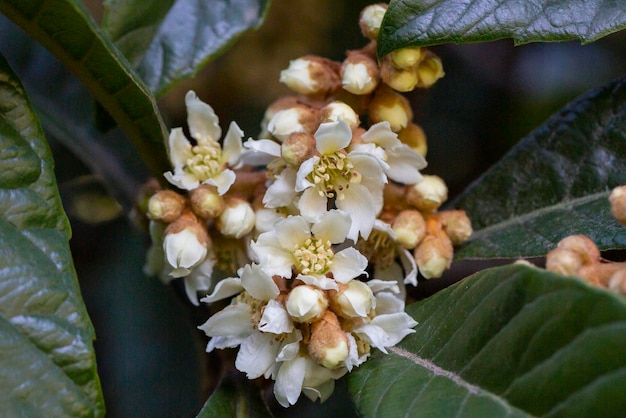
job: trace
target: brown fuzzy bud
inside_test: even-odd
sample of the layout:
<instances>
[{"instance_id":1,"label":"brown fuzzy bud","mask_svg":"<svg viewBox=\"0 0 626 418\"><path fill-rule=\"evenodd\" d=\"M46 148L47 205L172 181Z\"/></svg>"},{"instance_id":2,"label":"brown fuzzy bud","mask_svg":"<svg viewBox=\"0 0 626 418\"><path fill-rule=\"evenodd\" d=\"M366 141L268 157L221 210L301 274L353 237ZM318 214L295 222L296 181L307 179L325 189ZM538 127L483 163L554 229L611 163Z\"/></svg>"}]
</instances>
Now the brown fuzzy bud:
<instances>
[{"instance_id":1,"label":"brown fuzzy bud","mask_svg":"<svg viewBox=\"0 0 626 418\"><path fill-rule=\"evenodd\" d=\"M340 64L322 57L312 55L309 55L290 61L289 67L281 72L279 81L285 84L293 91L299 94L310 96L326 97L341 88L341 79L339 75Z\"/></svg>"},{"instance_id":2,"label":"brown fuzzy bud","mask_svg":"<svg viewBox=\"0 0 626 418\"><path fill-rule=\"evenodd\" d=\"M289 164L294 166L298 166L303 162L314 155L316 151L315 144L315 139L312 134L303 132L299 132L290 134L281 146L281 154L283 159Z\"/></svg>"},{"instance_id":3,"label":"brown fuzzy bud","mask_svg":"<svg viewBox=\"0 0 626 418\"><path fill-rule=\"evenodd\" d=\"M464 210L450 210L448 211L441 211L436 214L437 219L442 223L444 231L449 237L454 245L458 245L463 243L470 237L473 232L471 222L469 218Z\"/></svg>"},{"instance_id":4,"label":"brown fuzzy bud","mask_svg":"<svg viewBox=\"0 0 626 418\"><path fill-rule=\"evenodd\" d=\"M398 137L401 142L407 145L416 152L420 154L425 157L427 153L427 139L425 134L422 128L418 124L410 123L398 132Z\"/></svg>"},{"instance_id":5,"label":"brown fuzzy bud","mask_svg":"<svg viewBox=\"0 0 626 418\"><path fill-rule=\"evenodd\" d=\"M360 51L348 51L347 57L343 62L340 71L343 89L355 95L363 95L371 93L378 85L380 76L378 64L374 58Z\"/></svg>"},{"instance_id":6,"label":"brown fuzzy bud","mask_svg":"<svg viewBox=\"0 0 626 418\"><path fill-rule=\"evenodd\" d=\"M609 197L609 201L611 206L611 212L615 219L623 225L626 225L626 186L621 186L613 189Z\"/></svg>"},{"instance_id":7,"label":"brown fuzzy bud","mask_svg":"<svg viewBox=\"0 0 626 418\"><path fill-rule=\"evenodd\" d=\"M343 102L335 100L324 107L320 111L320 123L331 122L335 122L339 120L342 120L348 124L353 131L358 128L360 124L360 120L357 114L350 106Z\"/></svg>"},{"instance_id":8,"label":"brown fuzzy bud","mask_svg":"<svg viewBox=\"0 0 626 418\"><path fill-rule=\"evenodd\" d=\"M191 204L191 208L194 213L200 217L206 219L213 219L219 216L225 208L225 203L223 197L218 194L217 190L214 186L206 185L200 185L199 187L191 191L190 196Z\"/></svg>"},{"instance_id":9,"label":"brown fuzzy bud","mask_svg":"<svg viewBox=\"0 0 626 418\"><path fill-rule=\"evenodd\" d=\"M408 249L414 249L419 244L426 234L426 222L420 212L416 210L405 210L400 212L393 222L392 228L396 235L398 243Z\"/></svg>"},{"instance_id":10,"label":"brown fuzzy bud","mask_svg":"<svg viewBox=\"0 0 626 418\"><path fill-rule=\"evenodd\" d=\"M418 84L418 74L415 68L402 69L395 66L392 61L389 55L382 61L380 72L382 81L387 85L393 89L400 92L408 92L413 90Z\"/></svg>"},{"instance_id":11,"label":"brown fuzzy bud","mask_svg":"<svg viewBox=\"0 0 626 418\"><path fill-rule=\"evenodd\" d=\"M427 51L426 55L420 63L417 70L419 80L417 85L418 87L427 88L432 86L436 81L444 76L443 66L440 58L430 51Z\"/></svg>"},{"instance_id":12,"label":"brown fuzzy bud","mask_svg":"<svg viewBox=\"0 0 626 418\"><path fill-rule=\"evenodd\" d=\"M161 190L152 195L148 201L147 210L147 215L150 219L167 223L170 223L180 217L186 206L186 199L181 195L171 190Z\"/></svg>"},{"instance_id":13,"label":"brown fuzzy bud","mask_svg":"<svg viewBox=\"0 0 626 418\"><path fill-rule=\"evenodd\" d=\"M371 125L383 121L388 121L393 132L397 132L406 127L411 121L413 117L413 113L408 100L402 95L388 88L378 88L375 93L369 105L369 117Z\"/></svg>"},{"instance_id":14,"label":"brown fuzzy bud","mask_svg":"<svg viewBox=\"0 0 626 418\"><path fill-rule=\"evenodd\" d=\"M311 325L311 337L308 346L309 353L312 359L323 366L330 369L334 369L342 366L349 355L349 342L345 333L341 328L337 316L330 311L326 311L323 317Z\"/></svg>"},{"instance_id":15,"label":"brown fuzzy bud","mask_svg":"<svg viewBox=\"0 0 626 418\"><path fill-rule=\"evenodd\" d=\"M564 238L557 244L557 248L571 251L577 254L580 258L582 265L588 265L598 263L600 260L600 254L599 250L593 241L586 236L581 234L577 235L571 235Z\"/></svg>"},{"instance_id":16,"label":"brown fuzzy bud","mask_svg":"<svg viewBox=\"0 0 626 418\"><path fill-rule=\"evenodd\" d=\"M622 295L626 295L626 268L622 268L614 273L609 279L608 288L613 291L617 293Z\"/></svg>"},{"instance_id":17,"label":"brown fuzzy bud","mask_svg":"<svg viewBox=\"0 0 626 418\"><path fill-rule=\"evenodd\" d=\"M453 256L453 247L450 239L441 228L441 223L432 218L427 221L427 229L428 233L426 236L414 251L414 256L421 275L427 279L441 277L444 271L450 267Z\"/></svg>"},{"instance_id":18,"label":"brown fuzzy bud","mask_svg":"<svg viewBox=\"0 0 626 418\"><path fill-rule=\"evenodd\" d=\"M446 184L440 177L433 175L424 175L423 180L411 186L407 187L406 192L406 199L409 204L424 212L433 212L443 204L447 199L448 190Z\"/></svg>"},{"instance_id":19,"label":"brown fuzzy bud","mask_svg":"<svg viewBox=\"0 0 626 418\"><path fill-rule=\"evenodd\" d=\"M299 104L295 106L277 111L267 123L267 129L270 134L278 140L282 142L291 134L297 132L301 132L314 133L317 129L319 125L319 110L302 104Z\"/></svg>"},{"instance_id":20,"label":"brown fuzzy bud","mask_svg":"<svg viewBox=\"0 0 626 418\"><path fill-rule=\"evenodd\" d=\"M366 37L372 40L376 40L382 21L389 5L382 3L367 6L362 10L360 15L359 24L362 34Z\"/></svg>"},{"instance_id":21,"label":"brown fuzzy bud","mask_svg":"<svg viewBox=\"0 0 626 418\"><path fill-rule=\"evenodd\" d=\"M166 260L173 270L169 274L173 277L182 277L190 274L191 270L202 262L205 258L211 243L205 224L199 221L197 217L190 211L186 211L173 222L168 225L164 232L163 248Z\"/></svg>"},{"instance_id":22,"label":"brown fuzzy bud","mask_svg":"<svg viewBox=\"0 0 626 418\"><path fill-rule=\"evenodd\" d=\"M583 264L580 255L577 253L566 249L556 248L546 254L546 270L560 274L570 276L577 276L579 271Z\"/></svg>"}]
</instances>

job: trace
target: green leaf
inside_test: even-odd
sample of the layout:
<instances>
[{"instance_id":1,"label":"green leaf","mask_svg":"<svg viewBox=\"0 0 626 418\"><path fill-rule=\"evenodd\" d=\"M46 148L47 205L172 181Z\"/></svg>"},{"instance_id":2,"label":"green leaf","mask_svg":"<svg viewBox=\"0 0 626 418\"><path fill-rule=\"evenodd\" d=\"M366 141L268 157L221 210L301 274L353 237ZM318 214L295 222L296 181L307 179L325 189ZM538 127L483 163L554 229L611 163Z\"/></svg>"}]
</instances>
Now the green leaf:
<instances>
[{"instance_id":1,"label":"green leaf","mask_svg":"<svg viewBox=\"0 0 626 418\"><path fill-rule=\"evenodd\" d=\"M0 176L0 408L4 416L104 416L104 407L92 343L94 332L82 300L69 248L70 229L61 204L53 171L53 162L38 121L25 96L24 90L4 59L0 57L0 164L2 168Z\"/></svg>"},{"instance_id":2,"label":"green leaf","mask_svg":"<svg viewBox=\"0 0 626 418\"><path fill-rule=\"evenodd\" d=\"M102 27L119 49L133 66L137 66L140 62L158 30L161 23L172 6L175 0L104 0L104 14L102 22Z\"/></svg>"},{"instance_id":3,"label":"green leaf","mask_svg":"<svg viewBox=\"0 0 626 418\"><path fill-rule=\"evenodd\" d=\"M483 42L506 38L511 38L518 44L540 41L560 41L577 39L584 43L591 42L611 33L626 28L626 11L624 1L581 0L528 0L524 1L512 0L475 0L471 1L447 0L400 0L391 2L381 26L378 39L378 50L380 58L396 49L412 46L426 46L447 43L462 43Z\"/></svg>"},{"instance_id":4,"label":"green leaf","mask_svg":"<svg viewBox=\"0 0 626 418\"><path fill-rule=\"evenodd\" d=\"M626 248L626 231L616 223L609 211L608 190L626 183L626 78L621 78L593 91L569 104L521 141L501 160L484 174L455 200L454 205L467 211L476 232L455 255L459 258L474 257L524 257L545 255L559 240L570 234L585 233L596 241L601 249Z\"/></svg>"},{"instance_id":5,"label":"green leaf","mask_svg":"<svg viewBox=\"0 0 626 418\"><path fill-rule=\"evenodd\" d=\"M220 418L224 417L243 418L264 418L272 416L262 399L258 388L254 388L249 382L242 381L238 379L226 377L220 383L206 402L202 409L197 416L197 418Z\"/></svg>"},{"instance_id":6,"label":"green leaf","mask_svg":"<svg viewBox=\"0 0 626 418\"><path fill-rule=\"evenodd\" d=\"M178 82L193 76L211 59L226 49L240 36L249 29L257 28L262 22L270 0L213 0L209 2L200 0L177 0L163 21L137 69L138 72L147 85L156 96L161 96ZM135 29L139 31L143 30L140 22ZM132 15L126 15L126 20L132 20ZM133 37L139 38L139 34Z\"/></svg>"},{"instance_id":7,"label":"green leaf","mask_svg":"<svg viewBox=\"0 0 626 418\"><path fill-rule=\"evenodd\" d=\"M588 285L577 279L558 275L527 266L513 265L482 271L438 293L426 300L409 306L407 312L419 322L414 333L407 337L387 355L378 353L348 376L348 384L358 409L365 417L436 416L491 417L517 416L621 417L626 409L626 397L619 394L626 383L626 300L619 296Z\"/></svg>"},{"instance_id":8,"label":"green leaf","mask_svg":"<svg viewBox=\"0 0 626 418\"><path fill-rule=\"evenodd\" d=\"M0 0L0 10L48 49L87 86L90 91L125 132L152 172L159 177L170 167L165 151L164 140L168 135L156 105L155 99L139 78L135 76L128 63L99 28L80 2L76 0Z\"/></svg>"}]
</instances>

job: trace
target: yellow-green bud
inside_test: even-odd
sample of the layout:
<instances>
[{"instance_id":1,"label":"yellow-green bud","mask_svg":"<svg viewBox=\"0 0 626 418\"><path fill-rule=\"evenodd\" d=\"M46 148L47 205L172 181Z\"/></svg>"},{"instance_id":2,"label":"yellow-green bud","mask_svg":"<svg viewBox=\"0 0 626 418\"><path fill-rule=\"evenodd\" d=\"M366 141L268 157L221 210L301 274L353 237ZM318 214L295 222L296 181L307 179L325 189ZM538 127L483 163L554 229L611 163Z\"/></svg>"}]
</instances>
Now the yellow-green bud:
<instances>
[{"instance_id":1,"label":"yellow-green bud","mask_svg":"<svg viewBox=\"0 0 626 418\"><path fill-rule=\"evenodd\" d=\"M402 95L388 88L378 88L375 93L369 105L369 115L370 123L373 124L383 121L389 122L392 132L398 132L409 124L413 117L413 112L407 99Z\"/></svg>"},{"instance_id":2,"label":"yellow-green bud","mask_svg":"<svg viewBox=\"0 0 626 418\"><path fill-rule=\"evenodd\" d=\"M425 157L427 153L427 139L425 134L422 128L418 124L410 123L398 132L398 137L401 142L407 145L416 152L420 154Z\"/></svg>"},{"instance_id":3,"label":"yellow-green bud","mask_svg":"<svg viewBox=\"0 0 626 418\"><path fill-rule=\"evenodd\" d=\"M402 69L408 69L413 67L420 62L424 55L424 52L421 47L408 47L396 50L390 53L391 60L396 67Z\"/></svg>"},{"instance_id":4,"label":"yellow-green bud","mask_svg":"<svg viewBox=\"0 0 626 418\"><path fill-rule=\"evenodd\" d=\"M420 63L417 71L419 80L417 85L418 87L427 88L432 86L436 81L444 76L443 66L440 58L434 54L427 50L427 55Z\"/></svg>"},{"instance_id":5,"label":"yellow-green bud","mask_svg":"<svg viewBox=\"0 0 626 418\"><path fill-rule=\"evenodd\" d=\"M441 277L444 271L449 268L453 257L453 248L450 240L444 232L433 235L429 234L425 237L415 250L414 255L417 265L422 276L427 279Z\"/></svg>"},{"instance_id":6,"label":"yellow-green bud","mask_svg":"<svg viewBox=\"0 0 626 418\"><path fill-rule=\"evenodd\" d=\"M414 185L408 187L406 193L406 199L408 203L423 212L433 212L443 204L447 199L448 190L446 184L440 177L433 175L424 175L422 180Z\"/></svg>"},{"instance_id":7,"label":"yellow-green bud","mask_svg":"<svg viewBox=\"0 0 626 418\"><path fill-rule=\"evenodd\" d=\"M421 213L416 210L402 210L397 216L392 224L392 228L396 235L399 244L408 249L413 249L419 244L426 234L426 223Z\"/></svg>"},{"instance_id":8,"label":"yellow-green bud","mask_svg":"<svg viewBox=\"0 0 626 418\"><path fill-rule=\"evenodd\" d=\"M413 90L418 84L418 75L416 69L413 68L403 69L395 67L388 55L383 61L381 67L381 78L386 85L399 92L408 92Z\"/></svg>"}]
</instances>

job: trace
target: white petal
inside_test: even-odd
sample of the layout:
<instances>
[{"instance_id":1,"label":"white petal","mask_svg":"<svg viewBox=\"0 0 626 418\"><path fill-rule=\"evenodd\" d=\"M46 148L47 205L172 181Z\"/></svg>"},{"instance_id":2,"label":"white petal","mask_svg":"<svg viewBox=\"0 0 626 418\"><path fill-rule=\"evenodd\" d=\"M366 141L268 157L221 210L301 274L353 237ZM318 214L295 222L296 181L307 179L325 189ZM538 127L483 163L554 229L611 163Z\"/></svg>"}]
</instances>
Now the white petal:
<instances>
[{"instance_id":1,"label":"white petal","mask_svg":"<svg viewBox=\"0 0 626 418\"><path fill-rule=\"evenodd\" d=\"M221 279L216 285L212 293L202 298L200 301L204 303L210 303L230 297L235 295L241 292L244 288L241 279L236 277Z\"/></svg>"},{"instance_id":2,"label":"white petal","mask_svg":"<svg viewBox=\"0 0 626 418\"><path fill-rule=\"evenodd\" d=\"M278 221L283 219L286 217L281 211L274 209L266 208L262 208L255 211L255 229L258 234L271 231L274 227L274 224Z\"/></svg>"},{"instance_id":3,"label":"white petal","mask_svg":"<svg viewBox=\"0 0 626 418\"><path fill-rule=\"evenodd\" d=\"M251 320L253 312L250 306L244 303L236 303L238 304L228 306L212 316L203 324L197 328L205 332L207 336L213 337L216 336L246 336L253 332L253 324Z\"/></svg>"},{"instance_id":4,"label":"white petal","mask_svg":"<svg viewBox=\"0 0 626 418\"><path fill-rule=\"evenodd\" d=\"M344 366L350 371L351 371L353 367L359 365L359 359L356 340L355 339L350 332L347 332L346 335L349 345L349 354L344 362Z\"/></svg>"},{"instance_id":5,"label":"white petal","mask_svg":"<svg viewBox=\"0 0 626 418\"><path fill-rule=\"evenodd\" d=\"M186 228L179 232L166 235L163 242L163 249L165 253L167 261L174 269L189 270L198 265L206 258L208 252L207 247L200 242L194 232L190 229ZM174 272L173 277L183 277Z\"/></svg>"},{"instance_id":6,"label":"white petal","mask_svg":"<svg viewBox=\"0 0 626 418\"><path fill-rule=\"evenodd\" d=\"M212 185L216 187L219 195L224 195L230 188L234 183L236 179L236 175L233 171L229 169L225 169L215 176L204 181L203 183Z\"/></svg>"},{"instance_id":7,"label":"white petal","mask_svg":"<svg viewBox=\"0 0 626 418\"><path fill-rule=\"evenodd\" d=\"M269 231L260 235L256 241L250 242L250 248L254 257L265 272L271 276L276 275L284 277L291 277L292 269L295 261L292 253L282 248L273 231Z\"/></svg>"},{"instance_id":8,"label":"white petal","mask_svg":"<svg viewBox=\"0 0 626 418\"><path fill-rule=\"evenodd\" d=\"M274 387L274 393L277 400L283 407L287 407L290 405L295 404L299 397L301 392L306 370L306 361L304 357L298 357L294 359L284 362L280 368L276 377L276 381Z\"/></svg>"},{"instance_id":9,"label":"white petal","mask_svg":"<svg viewBox=\"0 0 626 418\"><path fill-rule=\"evenodd\" d=\"M386 354L388 353L385 347L391 345L386 343L389 339L389 337L385 331L379 326L374 325L370 324L366 324L361 326L354 329L354 332L360 334L364 334L367 338L369 340L370 344Z\"/></svg>"},{"instance_id":10,"label":"white petal","mask_svg":"<svg viewBox=\"0 0 626 418\"><path fill-rule=\"evenodd\" d=\"M397 282L394 280L390 281L384 280L373 279L366 282L367 286L368 285L374 294L381 291L387 290L393 293L399 293L400 291Z\"/></svg>"},{"instance_id":11,"label":"white petal","mask_svg":"<svg viewBox=\"0 0 626 418\"><path fill-rule=\"evenodd\" d=\"M315 185L306 178L313 170L320 160L320 159L317 155L306 160L302 163L298 169L296 176L295 187L295 191L298 192L302 191Z\"/></svg>"},{"instance_id":12,"label":"white petal","mask_svg":"<svg viewBox=\"0 0 626 418\"><path fill-rule=\"evenodd\" d=\"M294 248L301 245L305 240L311 237L311 234L309 225L302 216L288 216L288 217L280 221L275 224L275 230L277 238L282 248L289 251L293 251Z\"/></svg>"},{"instance_id":13,"label":"white petal","mask_svg":"<svg viewBox=\"0 0 626 418\"><path fill-rule=\"evenodd\" d=\"M207 139L211 139L214 141L218 141L221 135L221 129L219 125L219 120L212 108L212 107L198 99L194 91L188 91L185 97L185 101L188 116L187 120L191 136L200 142Z\"/></svg>"},{"instance_id":14,"label":"white petal","mask_svg":"<svg viewBox=\"0 0 626 418\"><path fill-rule=\"evenodd\" d=\"M291 334L287 340L288 341L281 349L279 353L276 358L276 361L281 362L285 361L292 360L298 355L300 348L300 341L302 340L302 336L301 331L296 329L294 333Z\"/></svg>"},{"instance_id":15,"label":"white petal","mask_svg":"<svg viewBox=\"0 0 626 418\"><path fill-rule=\"evenodd\" d=\"M186 172L181 169L173 175L172 172L165 172L164 176L168 182L181 189L186 190L192 190L198 187L200 183L196 176L193 175Z\"/></svg>"},{"instance_id":16,"label":"white petal","mask_svg":"<svg viewBox=\"0 0 626 418\"><path fill-rule=\"evenodd\" d=\"M400 260L405 273L404 281L403 279L404 284L410 284L417 287L417 274L418 268L415 259L409 251L403 248L399 252Z\"/></svg>"},{"instance_id":17,"label":"white petal","mask_svg":"<svg viewBox=\"0 0 626 418\"><path fill-rule=\"evenodd\" d=\"M192 157L191 144L184 134L182 128L174 128L170 133L168 141L169 157L174 168L182 168L186 163L188 159Z\"/></svg>"},{"instance_id":18,"label":"white petal","mask_svg":"<svg viewBox=\"0 0 626 418\"><path fill-rule=\"evenodd\" d=\"M289 168L285 168L281 172L274 180L274 181L268 188L263 198L264 205L268 208L278 208L287 206L291 204L295 198L296 194L295 190L296 176L296 171Z\"/></svg>"},{"instance_id":19,"label":"white petal","mask_svg":"<svg viewBox=\"0 0 626 418\"><path fill-rule=\"evenodd\" d=\"M335 122L321 123L314 135L316 142L316 148L322 155L329 154L345 148L348 146L352 138L352 132L349 125L344 120L339 120Z\"/></svg>"},{"instance_id":20,"label":"white petal","mask_svg":"<svg viewBox=\"0 0 626 418\"><path fill-rule=\"evenodd\" d=\"M331 210L321 215L318 221L312 226L311 231L316 237L324 241L329 241L333 244L338 244L344 242L350 229L351 221L350 216L348 213L338 210Z\"/></svg>"},{"instance_id":21,"label":"white petal","mask_svg":"<svg viewBox=\"0 0 626 418\"><path fill-rule=\"evenodd\" d=\"M332 279L325 276L319 275L298 275L297 279L302 281L308 285L315 286L323 290L328 290L332 289L334 290L338 290L338 287L336 281Z\"/></svg>"},{"instance_id":22,"label":"white petal","mask_svg":"<svg viewBox=\"0 0 626 418\"><path fill-rule=\"evenodd\" d=\"M344 191L345 199L336 201L336 204L338 208L350 214L352 222L347 238L351 239L356 242L359 234L366 240L372 230L377 213L375 204L372 203L375 199L366 187L360 184L352 184L350 188Z\"/></svg>"},{"instance_id":23,"label":"white petal","mask_svg":"<svg viewBox=\"0 0 626 418\"><path fill-rule=\"evenodd\" d=\"M278 287L269 274L265 273L257 264L248 264L240 270L241 283L248 293L253 297L257 299L266 301L276 298L280 293Z\"/></svg>"},{"instance_id":24,"label":"white petal","mask_svg":"<svg viewBox=\"0 0 626 418\"><path fill-rule=\"evenodd\" d=\"M243 149L242 140L243 132L233 120L230 125L224 140L222 148L222 156L229 166L233 166L237 163L239 159Z\"/></svg>"},{"instance_id":25,"label":"white petal","mask_svg":"<svg viewBox=\"0 0 626 418\"><path fill-rule=\"evenodd\" d=\"M413 328L418 324L414 319L404 312L398 312L391 314L379 315L372 319L371 325L378 326L384 330L388 336L386 343L386 346L393 346L398 343L407 335L415 332Z\"/></svg>"},{"instance_id":26,"label":"white petal","mask_svg":"<svg viewBox=\"0 0 626 418\"><path fill-rule=\"evenodd\" d=\"M263 332L278 334L289 333L294 330L293 323L284 306L279 302L273 299L272 298L265 307L261 318L259 322L258 329Z\"/></svg>"},{"instance_id":27,"label":"white petal","mask_svg":"<svg viewBox=\"0 0 626 418\"><path fill-rule=\"evenodd\" d=\"M376 314L379 315L390 314L399 312L403 312L405 306L404 299L400 299L398 296L388 292L381 292L376 295Z\"/></svg>"},{"instance_id":28,"label":"white petal","mask_svg":"<svg viewBox=\"0 0 626 418\"><path fill-rule=\"evenodd\" d=\"M246 373L247 379L254 379L261 376L274 364L279 346L274 340L274 336L259 332L255 332L241 342L240 348L235 361L235 367L239 370Z\"/></svg>"},{"instance_id":29,"label":"white petal","mask_svg":"<svg viewBox=\"0 0 626 418\"><path fill-rule=\"evenodd\" d=\"M188 276L184 278L185 291L190 301L197 306L199 306L197 294L198 291L207 291L211 286L212 282L211 278L215 261L213 254L207 256L203 262L195 268L192 271Z\"/></svg>"},{"instance_id":30,"label":"white petal","mask_svg":"<svg viewBox=\"0 0 626 418\"><path fill-rule=\"evenodd\" d=\"M372 181L382 187L387 181L386 175L384 174L384 170L388 169L388 165L383 161L376 157L375 154L351 152L347 155L349 160L353 165L355 170L361 174L364 180Z\"/></svg>"},{"instance_id":31,"label":"white petal","mask_svg":"<svg viewBox=\"0 0 626 418\"><path fill-rule=\"evenodd\" d=\"M405 144L401 144L388 150L387 151L387 163L389 164L389 168L386 172L388 177L393 180L400 183L409 185L418 183L423 178L419 170L427 165L423 157Z\"/></svg>"},{"instance_id":32,"label":"white petal","mask_svg":"<svg viewBox=\"0 0 626 418\"><path fill-rule=\"evenodd\" d=\"M249 138L244 144L246 150L242 152L241 159L242 163L254 166L260 166L267 165L275 159L281 157L281 148L279 144L272 140L267 139L255 140Z\"/></svg>"},{"instance_id":33,"label":"white petal","mask_svg":"<svg viewBox=\"0 0 626 418\"><path fill-rule=\"evenodd\" d=\"M332 272L335 280L341 283L346 283L352 279L364 274L368 274L364 271L367 268L368 262L367 258L362 255L358 250L352 247L348 247L340 251L334 255L330 271Z\"/></svg>"},{"instance_id":34,"label":"white petal","mask_svg":"<svg viewBox=\"0 0 626 418\"><path fill-rule=\"evenodd\" d=\"M325 195L320 195L315 188L310 188L305 190L298 203L298 208L302 216L309 222L316 222L322 214L326 213L328 199Z\"/></svg>"},{"instance_id":35,"label":"white petal","mask_svg":"<svg viewBox=\"0 0 626 418\"><path fill-rule=\"evenodd\" d=\"M236 347L241 344L241 342L248 336L215 336L210 339L207 345L206 350L208 352L214 351L212 350L217 349L231 348Z\"/></svg>"},{"instance_id":36,"label":"white petal","mask_svg":"<svg viewBox=\"0 0 626 418\"><path fill-rule=\"evenodd\" d=\"M403 270L398 263L394 262L383 268L379 268L378 266L374 266L374 276L382 280L387 281L394 282L398 285L399 292L397 295L400 299L404 300L406 297L406 289L402 280L404 276Z\"/></svg>"},{"instance_id":37,"label":"white petal","mask_svg":"<svg viewBox=\"0 0 626 418\"><path fill-rule=\"evenodd\" d=\"M398 139L397 134L391 131L389 122L383 121L372 125L362 137L363 141L367 143L373 143L380 146L385 149L401 144L400 140Z\"/></svg>"}]
</instances>

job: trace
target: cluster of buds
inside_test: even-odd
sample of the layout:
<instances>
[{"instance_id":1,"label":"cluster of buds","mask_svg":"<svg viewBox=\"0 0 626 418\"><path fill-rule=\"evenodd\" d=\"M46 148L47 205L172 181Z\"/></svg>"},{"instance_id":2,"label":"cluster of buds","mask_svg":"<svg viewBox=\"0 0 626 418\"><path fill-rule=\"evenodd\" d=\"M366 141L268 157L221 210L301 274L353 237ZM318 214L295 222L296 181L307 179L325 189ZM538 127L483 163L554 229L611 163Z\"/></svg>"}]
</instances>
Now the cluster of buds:
<instances>
[{"instance_id":1,"label":"cluster of buds","mask_svg":"<svg viewBox=\"0 0 626 418\"><path fill-rule=\"evenodd\" d=\"M378 63L375 56L377 31L387 6L373 5L362 11L360 25L370 44L358 51L350 51L343 64L312 55L294 60L279 78L298 95L280 99L267 109L259 139L242 140L243 133L233 121L222 142L219 121L212 108L190 92L186 96L190 140L179 127L172 131L167 145L173 168L164 177L180 191L162 190L152 194L147 205L153 243L148 253L147 273L159 275L166 281L184 277L187 294L193 303L210 303L229 298L232 302L199 327L210 337L206 351L239 346L235 367L252 379L262 376L273 379L275 397L283 407L295 403L302 392L312 399L325 400L333 391L334 381L367 359L373 347L384 352L414 331L415 321L404 312L406 284L417 285L418 270L426 278L440 277L453 258L452 246L465 241L471 233L471 224L463 211L438 211L447 196L447 185L438 177L419 173L425 166L426 141L422 129L412 122L413 115L407 99L401 93L417 87L428 87L443 75L440 60L430 52L414 48L400 51Z\"/></svg>"},{"instance_id":2,"label":"cluster of buds","mask_svg":"<svg viewBox=\"0 0 626 418\"><path fill-rule=\"evenodd\" d=\"M626 263L609 261L602 258L599 250L595 243L585 235L572 235L563 239L558 243L557 247L548 253L546 259L546 269L560 274L578 277L593 285L609 289L619 294L626 295ZM626 226L626 186L621 186L614 189L609 197L611 212L618 222Z\"/></svg>"}]
</instances>

